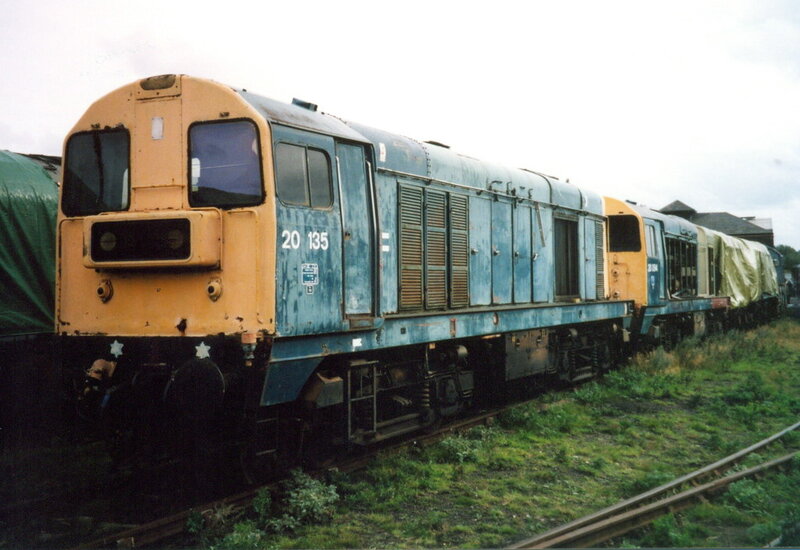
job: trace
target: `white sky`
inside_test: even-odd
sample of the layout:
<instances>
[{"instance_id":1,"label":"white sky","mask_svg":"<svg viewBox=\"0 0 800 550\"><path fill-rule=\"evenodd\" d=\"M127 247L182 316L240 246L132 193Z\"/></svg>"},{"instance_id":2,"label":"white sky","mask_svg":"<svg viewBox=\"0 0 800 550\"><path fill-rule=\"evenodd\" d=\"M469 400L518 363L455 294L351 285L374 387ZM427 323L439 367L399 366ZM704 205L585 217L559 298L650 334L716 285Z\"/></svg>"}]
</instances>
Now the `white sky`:
<instances>
[{"instance_id":1,"label":"white sky","mask_svg":"<svg viewBox=\"0 0 800 550\"><path fill-rule=\"evenodd\" d=\"M221 2L0 0L0 150L61 155L62 138L93 100L128 82L161 73L184 73L208 78L288 102L295 96L318 104L320 109L343 118L423 140L435 139L474 157L552 174L603 194L634 200L658 209L677 198L702 212L724 211L773 219L776 243L800 247L800 5L794 0L468 1L407 0L392 2L347 0L272 2Z\"/></svg>"}]
</instances>

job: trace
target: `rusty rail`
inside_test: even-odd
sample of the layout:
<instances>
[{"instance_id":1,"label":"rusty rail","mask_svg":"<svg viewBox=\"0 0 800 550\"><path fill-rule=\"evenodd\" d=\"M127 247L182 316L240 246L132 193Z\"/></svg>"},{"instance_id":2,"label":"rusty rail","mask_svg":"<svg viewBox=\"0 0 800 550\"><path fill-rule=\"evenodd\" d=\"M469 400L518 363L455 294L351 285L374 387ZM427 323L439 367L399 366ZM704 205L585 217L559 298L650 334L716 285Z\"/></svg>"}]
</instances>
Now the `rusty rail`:
<instances>
[{"instance_id":1,"label":"rusty rail","mask_svg":"<svg viewBox=\"0 0 800 550\"><path fill-rule=\"evenodd\" d=\"M793 453L750 469L705 484L650 504L643 504L665 495L688 482L693 482L713 474L718 476L720 471L739 462L748 455L768 445L788 433L800 427L799 422L755 444L705 467L641 494L531 538L513 544L508 548L544 548L558 546L566 546L577 547L594 545L647 524L660 515L688 507L697 496L715 491L743 477L756 474L789 461L799 453Z\"/></svg>"},{"instance_id":2,"label":"rusty rail","mask_svg":"<svg viewBox=\"0 0 800 550\"><path fill-rule=\"evenodd\" d=\"M720 491L735 481L762 473L767 470L787 463L800 455L800 450L751 468L732 474L641 507L588 524L582 527L553 536L542 535L511 546L508 548L550 548L566 546L576 548L593 547L603 542L648 524L658 517L688 508L704 495Z\"/></svg>"},{"instance_id":3,"label":"rusty rail","mask_svg":"<svg viewBox=\"0 0 800 550\"><path fill-rule=\"evenodd\" d=\"M82 549L112 547L131 548L148 546L179 535L184 532L188 518L196 512L206 516L219 507L229 506L236 510L242 509L249 505L260 489L266 486L258 487L169 516L82 544L77 547ZM773 442L789 432L800 427L799 422L749 447L701 469L647 492L533 538L517 543L509 548L537 548L540 541L560 538L601 522L614 519L615 524L624 511L672 490L685 483L716 472L723 468L734 464L749 454ZM429 445L450 434L489 422L501 412L518 404L491 410L469 418L451 423L432 433L417 435L414 439L383 446L366 455L344 460L320 470L308 472L312 475L320 475L333 468L345 473L356 471L363 468L380 453L397 451L414 444ZM665 504L674 510L677 504ZM691 490L697 491L706 485ZM570 541L569 546L578 546ZM737 479L745 472L739 472ZM692 496L686 496L687 500L691 500ZM632 527L622 532L626 532L636 527Z\"/></svg>"}]
</instances>

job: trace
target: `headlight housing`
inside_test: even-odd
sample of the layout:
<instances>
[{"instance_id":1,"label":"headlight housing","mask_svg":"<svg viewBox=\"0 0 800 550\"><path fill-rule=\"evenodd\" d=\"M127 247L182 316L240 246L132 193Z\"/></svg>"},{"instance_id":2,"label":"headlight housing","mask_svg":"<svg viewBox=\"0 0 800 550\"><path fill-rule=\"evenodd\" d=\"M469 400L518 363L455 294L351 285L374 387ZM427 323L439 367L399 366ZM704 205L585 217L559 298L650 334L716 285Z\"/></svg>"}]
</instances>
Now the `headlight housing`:
<instances>
[{"instance_id":1,"label":"headlight housing","mask_svg":"<svg viewBox=\"0 0 800 550\"><path fill-rule=\"evenodd\" d=\"M83 218L83 265L87 268L99 270L159 270L176 268L217 269L220 264L222 241L222 229L221 216L218 210L205 209L188 211L111 213Z\"/></svg>"},{"instance_id":2,"label":"headlight housing","mask_svg":"<svg viewBox=\"0 0 800 550\"><path fill-rule=\"evenodd\" d=\"M188 219L180 218L178 219L155 219L101 222L94 223L91 230L91 258L95 261L139 261L188 259L191 251L190 240L190 224Z\"/></svg>"}]
</instances>

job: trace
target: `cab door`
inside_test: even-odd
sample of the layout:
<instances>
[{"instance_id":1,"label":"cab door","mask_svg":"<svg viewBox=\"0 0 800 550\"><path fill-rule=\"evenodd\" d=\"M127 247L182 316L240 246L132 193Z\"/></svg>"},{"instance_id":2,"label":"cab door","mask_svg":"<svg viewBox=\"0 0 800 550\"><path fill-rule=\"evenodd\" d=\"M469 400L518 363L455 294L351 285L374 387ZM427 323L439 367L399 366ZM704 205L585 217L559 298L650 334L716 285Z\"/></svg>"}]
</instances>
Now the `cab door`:
<instances>
[{"instance_id":1,"label":"cab door","mask_svg":"<svg viewBox=\"0 0 800 550\"><path fill-rule=\"evenodd\" d=\"M359 144L336 142L336 157L340 188L340 198L342 230L344 314L353 328L361 326L371 326L370 320L374 312L375 272L374 266L375 258L373 239L375 226L372 197L373 193L365 148Z\"/></svg>"},{"instance_id":2,"label":"cab door","mask_svg":"<svg viewBox=\"0 0 800 550\"><path fill-rule=\"evenodd\" d=\"M645 231L647 262L647 289L648 305L662 305L665 301L665 257L663 237L663 225L661 221L645 219Z\"/></svg>"},{"instance_id":3,"label":"cab door","mask_svg":"<svg viewBox=\"0 0 800 550\"><path fill-rule=\"evenodd\" d=\"M273 124L273 130L277 203L276 284L277 314L276 327L281 337L339 331L342 327L342 278L341 219L339 212L338 184L335 143L331 137Z\"/></svg>"}]
</instances>

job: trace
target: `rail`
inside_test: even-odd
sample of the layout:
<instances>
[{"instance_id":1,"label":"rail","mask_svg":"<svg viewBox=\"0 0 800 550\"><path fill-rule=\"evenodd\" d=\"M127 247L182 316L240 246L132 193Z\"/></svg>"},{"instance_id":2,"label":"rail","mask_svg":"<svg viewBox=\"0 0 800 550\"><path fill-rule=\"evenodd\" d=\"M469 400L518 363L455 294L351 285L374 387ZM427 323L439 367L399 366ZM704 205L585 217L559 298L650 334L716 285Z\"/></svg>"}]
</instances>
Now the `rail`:
<instances>
[{"instance_id":1,"label":"rail","mask_svg":"<svg viewBox=\"0 0 800 550\"><path fill-rule=\"evenodd\" d=\"M187 521L191 515L198 513L205 517L221 507L232 507L234 511L243 509L251 503L261 489L272 485L267 484L244 491L235 495L211 502L147 523L79 545L77 549L104 548L108 547L127 548L135 548L149 546L177 536L185 532ZM411 439L388 445L383 445L366 455L346 459L318 470L309 472L309 474L318 476L334 468L345 473L356 471L365 467L380 453L396 452L413 445L429 445L443 438L449 434L487 423L501 412L516 404L484 412L476 416L450 423L433 432L420 434Z\"/></svg>"},{"instance_id":2,"label":"rail","mask_svg":"<svg viewBox=\"0 0 800 550\"><path fill-rule=\"evenodd\" d=\"M799 422L759 442L700 469L636 496L528 539L523 540L507 547L512 549L535 548L546 548L562 546L577 547L593 546L647 524L661 515L687 508L698 498L705 494L713 493L742 478L755 475L788 462L800 453L794 452L777 459L765 462L758 466L717 479L665 498L668 493L687 483L697 483L698 480L713 474L718 476L722 470L739 462L745 457L777 440L800 426Z\"/></svg>"}]
</instances>

